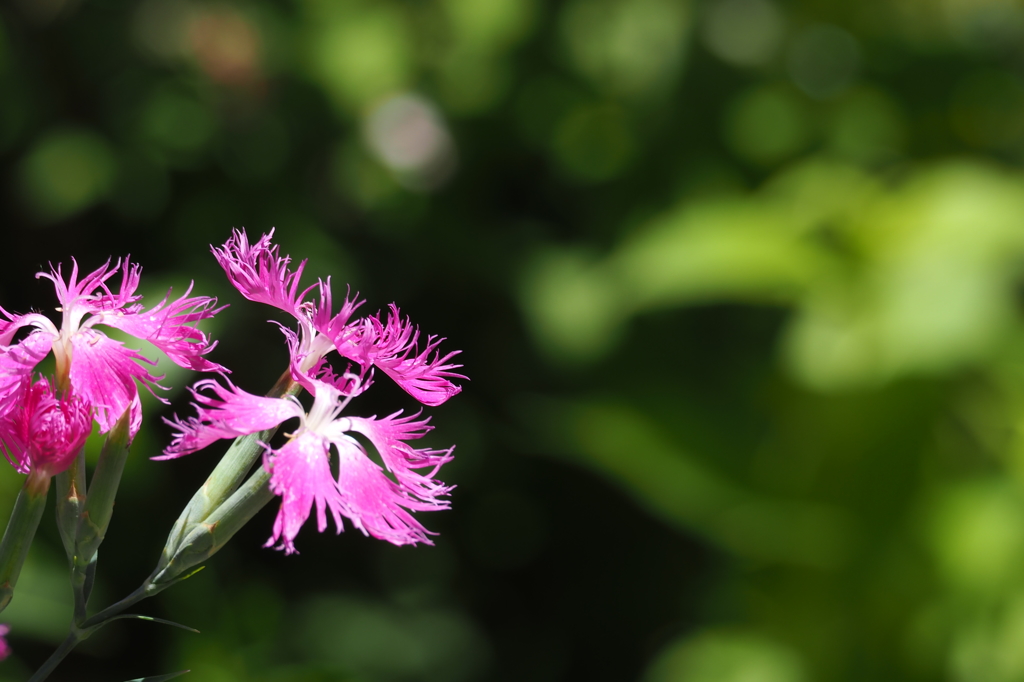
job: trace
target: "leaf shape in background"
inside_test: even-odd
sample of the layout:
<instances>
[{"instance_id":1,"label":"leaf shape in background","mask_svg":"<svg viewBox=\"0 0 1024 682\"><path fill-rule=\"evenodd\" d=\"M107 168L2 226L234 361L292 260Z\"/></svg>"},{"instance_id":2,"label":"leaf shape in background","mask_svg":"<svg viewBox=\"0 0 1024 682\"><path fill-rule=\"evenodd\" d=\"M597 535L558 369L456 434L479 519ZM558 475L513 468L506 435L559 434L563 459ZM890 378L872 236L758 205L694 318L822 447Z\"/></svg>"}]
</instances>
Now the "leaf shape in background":
<instances>
[{"instance_id":1,"label":"leaf shape in background","mask_svg":"<svg viewBox=\"0 0 1024 682\"><path fill-rule=\"evenodd\" d=\"M609 401L557 401L547 398L522 398L517 407L524 423L529 424L544 452L552 450L602 474L628 491L647 511L686 531L698 533L722 548L747 558L830 569L846 562L859 537L852 518L839 508L807 501L773 499L748 490L709 469L662 435L657 424L626 404Z\"/></svg>"}]
</instances>

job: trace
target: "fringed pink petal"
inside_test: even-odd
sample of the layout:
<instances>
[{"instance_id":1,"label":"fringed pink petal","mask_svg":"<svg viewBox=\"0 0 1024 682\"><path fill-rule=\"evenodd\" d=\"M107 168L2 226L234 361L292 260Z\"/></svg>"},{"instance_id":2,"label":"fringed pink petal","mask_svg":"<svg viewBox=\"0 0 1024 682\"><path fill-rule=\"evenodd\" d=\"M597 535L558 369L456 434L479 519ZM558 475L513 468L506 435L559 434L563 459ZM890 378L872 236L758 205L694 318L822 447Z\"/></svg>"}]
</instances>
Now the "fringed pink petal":
<instances>
[{"instance_id":1,"label":"fringed pink petal","mask_svg":"<svg viewBox=\"0 0 1024 682\"><path fill-rule=\"evenodd\" d=\"M294 271L288 269L291 262L290 256L280 256L278 246L271 243L274 230L261 236L254 244L250 245L245 231L236 229L229 240L221 248L211 247L212 252L231 282L242 295L249 300L274 306L295 316L299 316L299 308L305 296L312 287L299 291L299 284L306 261L302 261Z\"/></svg>"},{"instance_id":2,"label":"fringed pink petal","mask_svg":"<svg viewBox=\"0 0 1024 682\"><path fill-rule=\"evenodd\" d=\"M78 280L79 269L77 262L72 258L72 272L66 284L63 278L61 266L52 267L49 273L43 272L37 273L37 277L49 279L53 282L66 320L71 322L76 328L84 314L95 314L100 312L127 309L134 313L135 304L141 297L134 295L139 283L141 268L138 264L131 264L129 258L117 261L112 267L109 260L102 266ZM119 270L122 274L121 286L115 294L106 284Z\"/></svg>"},{"instance_id":3,"label":"fringed pink petal","mask_svg":"<svg viewBox=\"0 0 1024 682\"><path fill-rule=\"evenodd\" d=\"M346 338L350 321L354 313L364 302L358 298L358 294L352 295L348 288L339 312L334 315L330 281L330 277L326 281L320 280L318 284L319 294L319 302L311 316L311 322L314 329L329 339Z\"/></svg>"},{"instance_id":4,"label":"fringed pink petal","mask_svg":"<svg viewBox=\"0 0 1024 682\"><path fill-rule=\"evenodd\" d=\"M230 384L225 387L212 380L208 379L196 383L191 389L198 416L183 420L177 417L172 420L164 420L178 432L164 455L152 458L158 460L174 458L202 449L219 439L232 438L262 431L277 426L288 419L303 416L302 407L294 399L269 398L250 394Z\"/></svg>"},{"instance_id":5,"label":"fringed pink petal","mask_svg":"<svg viewBox=\"0 0 1024 682\"><path fill-rule=\"evenodd\" d=\"M72 336L71 343L73 348L69 375L72 389L94 407L96 420L102 433L109 431L124 412L138 400L137 379L152 387L160 378L149 373L138 361L154 364L132 349L92 329L84 328ZM132 438L137 431L136 424L130 430Z\"/></svg>"},{"instance_id":6,"label":"fringed pink petal","mask_svg":"<svg viewBox=\"0 0 1024 682\"><path fill-rule=\"evenodd\" d=\"M0 347L11 345L14 337L19 330L26 327L34 327L41 331L49 332L55 338L59 333L55 325L46 317L37 313L32 313L24 315L12 315L0 307L0 315L8 319L0 319Z\"/></svg>"},{"instance_id":7,"label":"fringed pink petal","mask_svg":"<svg viewBox=\"0 0 1024 682\"><path fill-rule=\"evenodd\" d=\"M354 526L370 536L399 545L421 543L432 544L428 532L411 514L409 510L427 510L437 508L433 505L422 503L401 486L387 477L381 468L368 457L360 445L351 437L342 435L331 438L339 454L337 487L344 505L344 515L350 519Z\"/></svg>"},{"instance_id":8,"label":"fringed pink petal","mask_svg":"<svg viewBox=\"0 0 1024 682\"><path fill-rule=\"evenodd\" d=\"M350 429L367 437L380 455L385 465L392 472L402 489L426 503L425 509L443 509L449 507L449 502L437 498L449 494L452 488L435 479L440 467L452 460L454 447L446 450L415 449L406 442L420 438L432 429L428 419L417 419L418 415L400 416L399 412L382 419L349 417Z\"/></svg>"},{"instance_id":9,"label":"fringed pink petal","mask_svg":"<svg viewBox=\"0 0 1024 682\"><path fill-rule=\"evenodd\" d=\"M134 337L148 341L160 349L177 365L198 371L228 371L223 367L204 358L216 345L207 335L194 326L198 322L212 317L227 306L216 308L216 297L188 297L192 289L191 284L184 296L170 303L170 290L163 300L150 309L129 313L118 311L98 314L88 321L87 325L100 324L119 329Z\"/></svg>"},{"instance_id":10,"label":"fringed pink petal","mask_svg":"<svg viewBox=\"0 0 1024 682\"><path fill-rule=\"evenodd\" d=\"M5 414L18 399L18 393L23 381L27 378L42 359L50 352L56 334L48 330L38 329L17 344L0 348L0 415Z\"/></svg>"},{"instance_id":11,"label":"fringed pink petal","mask_svg":"<svg viewBox=\"0 0 1024 682\"><path fill-rule=\"evenodd\" d=\"M275 546L289 554L295 553L294 539L309 516L314 503L317 511L317 528L322 533L327 527L326 510L330 510L338 533L343 529L342 516L344 505L343 500L331 472L329 461L329 442L323 437L307 430L265 458L264 466L271 472L270 489L281 498L280 510L273 526L272 535L265 546Z\"/></svg>"},{"instance_id":12,"label":"fringed pink petal","mask_svg":"<svg viewBox=\"0 0 1024 682\"><path fill-rule=\"evenodd\" d=\"M378 367L408 393L425 405L436 407L460 392L462 388L452 383L451 379L466 379L466 377L453 371L462 366L450 362L460 351L455 351L443 356L436 350L444 339L430 336L423 350L418 349L419 330L407 319L402 320L397 306L391 304L386 324L382 322L379 314L362 319L343 329L334 337L334 344L341 355L358 363L365 368L371 365Z\"/></svg>"}]
</instances>

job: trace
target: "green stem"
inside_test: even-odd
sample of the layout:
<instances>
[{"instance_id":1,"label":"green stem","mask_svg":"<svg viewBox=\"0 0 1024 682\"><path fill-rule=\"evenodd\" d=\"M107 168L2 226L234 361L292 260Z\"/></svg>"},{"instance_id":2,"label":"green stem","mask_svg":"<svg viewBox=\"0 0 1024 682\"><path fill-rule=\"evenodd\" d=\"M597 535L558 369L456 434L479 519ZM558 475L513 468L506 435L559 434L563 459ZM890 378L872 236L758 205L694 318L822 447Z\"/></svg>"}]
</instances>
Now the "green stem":
<instances>
[{"instance_id":1,"label":"green stem","mask_svg":"<svg viewBox=\"0 0 1024 682\"><path fill-rule=\"evenodd\" d=\"M65 523L75 522L73 541L74 550L71 559L71 580L74 598L74 622L80 624L86 619L88 601L94 581L99 547L105 538L112 515L116 496L130 448L130 409L126 411L107 435L89 486L87 496L83 495L76 505L66 500L67 512L79 511L77 519L66 518ZM84 470L77 484L85 484Z\"/></svg>"},{"instance_id":2,"label":"green stem","mask_svg":"<svg viewBox=\"0 0 1024 682\"><path fill-rule=\"evenodd\" d=\"M72 630L67 637L61 644L36 672L29 680L29 682L41 682L47 678L53 671L74 648L77 644L88 636L72 626Z\"/></svg>"},{"instance_id":3,"label":"green stem","mask_svg":"<svg viewBox=\"0 0 1024 682\"><path fill-rule=\"evenodd\" d=\"M0 611L4 610L11 601L18 578L45 508L47 494L50 483L50 476L32 471L26 480L18 496L7 527L0 545Z\"/></svg>"},{"instance_id":4,"label":"green stem","mask_svg":"<svg viewBox=\"0 0 1024 682\"><path fill-rule=\"evenodd\" d=\"M193 497L173 527L157 567L141 586L128 596L89 618L85 618L85 603L88 597L89 570L95 568L96 551L105 534L126 453L112 447L108 465L102 469L108 446L117 445L116 428L109 436L75 532L72 581L76 597L75 621L67 638L29 681L42 682L79 642L110 621L122 617L127 608L197 573L189 570L219 551L241 527L275 496L269 488L270 475L261 465L246 481L246 477L262 450L259 442L268 440L276 429L237 439L200 489ZM286 371L267 396L296 395L301 388Z\"/></svg>"},{"instance_id":5,"label":"green stem","mask_svg":"<svg viewBox=\"0 0 1024 682\"><path fill-rule=\"evenodd\" d=\"M203 523L195 526L181 544L181 548L167 565L158 568L141 586L128 596L87 619L72 625L69 636L28 682L42 682L70 652L75 646L105 624L122 616L125 610L143 600L193 575L187 570L213 555L229 541L234 534L275 496L269 489L269 474L261 466L240 488Z\"/></svg>"}]
</instances>

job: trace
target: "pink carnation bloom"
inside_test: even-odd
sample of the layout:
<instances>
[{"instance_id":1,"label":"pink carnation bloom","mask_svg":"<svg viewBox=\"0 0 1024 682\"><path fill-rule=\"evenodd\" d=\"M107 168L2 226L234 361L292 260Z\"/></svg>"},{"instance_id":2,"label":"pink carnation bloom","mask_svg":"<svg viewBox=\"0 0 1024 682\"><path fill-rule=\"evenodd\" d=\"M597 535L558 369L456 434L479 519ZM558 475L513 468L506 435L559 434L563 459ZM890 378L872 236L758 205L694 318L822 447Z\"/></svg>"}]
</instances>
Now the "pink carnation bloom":
<instances>
[{"instance_id":1,"label":"pink carnation bloom","mask_svg":"<svg viewBox=\"0 0 1024 682\"><path fill-rule=\"evenodd\" d=\"M203 357L214 347L205 334L191 325L215 314L216 299L208 297L187 297L191 290L173 302L168 297L146 311L135 294L139 282L140 268L126 260L111 267L109 262L79 280L77 262L73 262L70 280L65 284L60 267L37 274L54 282L63 320L59 328L42 314L13 315L0 308L0 416L11 409L19 399L19 389L38 363L52 350L55 357L58 388L67 389L90 405L102 432L109 431L127 408L132 410L131 433L134 437L141 423L141 410L135 378L152 387L160 380L137 362L156 363L100 332L97 326L113 327L137 338L151 342L178 365L200 371L228 371ZM120 270L122 275L119 291L112 292L106 282ZM33 328L28 336L13 344L14 335L24 327Z\"/></svg>"},{"instance_id":2,"label":"pink carnation bloom","mask_svg":"<svg viewBox=\"0 0 1024 682\"><path fill-rule=\"evenodd\" d=\"M10 630L9 626L5 624L0 624L0 661L6 659L11 653L11 649L6 640L6 637Z\"/></svg>"},{"instance_id":3,"label":"pink carnation bloom","mask_svg":"<svg viewBox=\"0 0 1024 682\"><path fill-rule=\"evenodd\" d=\"M333 314L329 280L300 290L299 283L305 260L293 271L289 269L290 256L280 256L278 246L271 243L273 230L250 246L245 230L236 230L223 247L211 249L233 285L249 300L274 306L294 316L299 324L299 334L286 332L302 373L307 376L331 350L360 365L360 382L366 384L372 368L377 367L422 404L438 406L462 390L450 380L467 378L453 371L462 365L450 363L458 351L441 356L437 349L443 339L429 336L423 349L419 351L419 331L407 318L403 320L396 305L391 304L386 322L381 320L381 314L350 320L362 302L346 297L337 314ZM319 291L319 300L315 302L305 298L315 289Z\"/></svg>"},{"instance_id":4,"label":"pink carnation bloom","mask_svg":"<svg viewBox=\"0 0 1024 682\"><path fill-rule=\"evenodd\" d=\"M308 414L294 397L280 398L258 397L232 386L225 388L211 380L200 381L194 389L199 416L186 421L170 422L179 432L161 459L176 457L202 449L217 439L232 438L275 427L290 419L299 418L299 426L280 449L265 448L264 467L271 473L270 487L282 500L267 547L276 544L288 554L295 553L294 539L316 504L318 531L326 530L328 509L339 533L343 528L342 516L365 534L399 545L421 542L431 544L426 530L409 513L448 508L448 502L439 498L451 490L433 478L440 467L452 459L452 450L415 449L406 442L420 438L431 429L427 420L396 413L383 419L340 416L351 397L365 389L352 374L337 380L328 370L315 379L306 376L303 382L313 390L314 402ZM368 455L362 444L351 435L359 433L371 442L394 481ZM331 474L331 445L338 454L337 479ZM207 388L211 394L198 392Z\"/></svg>"},{"instance_id":5,"label":"pink carnation bloom","mask_svg":"<svg viewBox=\"0 0 1024 682\"><path fill-rule=\"evenodd\" d=\"M92 412L87 403L78 396L70 395L58 396L46 378L40 378L33 384L26 378L20 391L18 405L0 418L0 445L7 459L18 472L47 478L67 470L83 446L91 430Z\"/></svg>"}]
</instances>

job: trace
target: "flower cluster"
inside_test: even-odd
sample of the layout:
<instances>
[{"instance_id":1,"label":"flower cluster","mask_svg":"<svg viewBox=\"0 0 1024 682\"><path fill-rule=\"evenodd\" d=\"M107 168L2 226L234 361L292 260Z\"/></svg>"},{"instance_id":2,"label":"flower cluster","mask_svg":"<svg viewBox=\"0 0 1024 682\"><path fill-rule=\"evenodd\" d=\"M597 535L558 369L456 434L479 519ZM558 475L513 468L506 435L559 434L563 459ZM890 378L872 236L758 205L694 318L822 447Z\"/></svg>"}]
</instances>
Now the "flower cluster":
<instances>
[{"instance_id":1,"label":"flower cluster","mask_svg":"<svg viewBox=\"0 0 1024 682\"><path fill-rule=\"evenodd\" d=\"M227 371L204 357L215 345L194 324L217 313L214 298L184 296L172 302L167 298L146 311L136 295L141 269L127 260L108 263L81 278L76 261L66 282L59 267L36 275L54 282L62 316L60 328L39 312L15 316L0 307L0 443L8 460L21 472L36 471L50 475L66 470L82 446L94 420L104 434L129 410L131 436L140 429L142 415L136 379L152 389L160 379L139 363L156 363L104 334L98 327L110 327L153 344L179 365L201 371ZM57 372L54 382L34 374L38 364L52 351ZM120 272L121 281L116 293L107 283ZM21 329L29 331L20 341L13 341Z\"/></svg>"},{"instance_id":2,"label":"flower cluster","mask_svg":"<svg viewBox=\"0 0 1024 682\"><path fill-rule=\"evenodd\" d=\"M189 576L190 570L216 552L275 495L281 502L268 545L295 554L295 538L315 509L318 530L324 532L330 515L339 533L345 520L365 534L399 545L430 542L430 534L413 514L447 508L450 487L436 478L441 467L452 459L454 447L438 450L412 445L431 430L429 418L397 412L381 418L347 414L348 404L372 386L380 372L425 406L438 406L459 392L456 353L440 353L441 338L425 336L393 304L384 312L357 317L362 302L348 292L335 311L329 278L301 288L305 260L295 268L267 233L251 245L244 231L237 230L223 246L211 250L232 283L247 299L283 310L296 325L281 325L289 355L283 376L268 396L252 395L227 380L228 369L206 358L215 345L196 325L220 312L215 298L185 294L145 309L137 294L141 268L124 259L81 276L76 261L66 279L59 265L37 275L54 283L61 315L59 326L42 313L13 314L0 307L0 452L25 479L0 544L0 612L8 606L45 508L52 480L57 481L56 522L68 558L74 607L70 636L32 678L43 680L78 641L115 618L144 618L123 610ZM151 369L157 362L101 331L105 327L147 342L185 369L217 373L223 381L205 378L192 387L197 416L167 421L177 432L159 460L174 458L202 449L222 438L241 438L219 463L174 523L154 572L130 596L92 615L88 614L98 550L106 535L130 445L142 423L139 384L151 391L165 388ZM94 469L86 471L84 445L93 429L107 435ZM276 448L261 440L288 421L297 424ZM9 654L6 625L0 625L0 661ZM52 376L38 371L52 352ZM332 357L346 366L337 372ZM307 391L305 404L295 395Z\"/></svg>"},{"instance_id":3,"label":"flower cluster","mask_svg":"<svg viewBox=\"0 0 1024 682\"><path fill-rule=\"evenodd\" d=\"M162 458L172 458L200 450L216 440L256 433L296 418L300 423L279 449L265 444L264 466L271 473L270 488L282 499L269 544L290 553L295 552L294 539L316 505L318 530L326 530L328 510L339 533L343 528L342 516L364 533L396 544L429 543L428 532L410 513L447 508L445 497L451 489L434 478L442 465L451 460L453 447L446 450L417 449L408 444L430 431L429 419L397 412L385 418L348 416L342 413L352 399L369 388L378 369L424 405L437 406L462 390L452 380L466 378L455 372L454 353L441 355L437 349L442 339L427 337L421 349L419 330L392 305L385 319L380 313L355 319L354 314L362 302L348 295L334 313L329 279L301 289L300 282L305 260L293 270L289 259L271 242L273 231L250 244L244 231L235 231L229 242L212 251L232 283L247 299L276 307L294 318L298 330L282 326L288 348L290 377L312 395L312 406L307 412L295 397L274 398L252 395L229 383L226 387L211 380L200 381L193 389L198 416L170 422L178 433ZM327 359L331 352L350 362L345 371L337 375ZM356 434L368 440L384 464L383 468L373 461ZM332 447L337 456L336 476L331 470Z\"/></svg>"}]
</instances>

